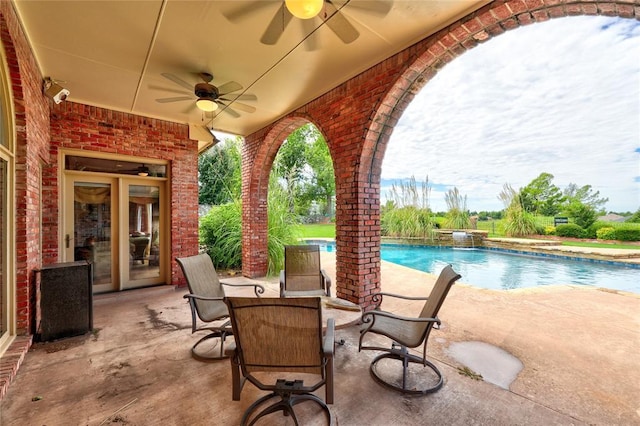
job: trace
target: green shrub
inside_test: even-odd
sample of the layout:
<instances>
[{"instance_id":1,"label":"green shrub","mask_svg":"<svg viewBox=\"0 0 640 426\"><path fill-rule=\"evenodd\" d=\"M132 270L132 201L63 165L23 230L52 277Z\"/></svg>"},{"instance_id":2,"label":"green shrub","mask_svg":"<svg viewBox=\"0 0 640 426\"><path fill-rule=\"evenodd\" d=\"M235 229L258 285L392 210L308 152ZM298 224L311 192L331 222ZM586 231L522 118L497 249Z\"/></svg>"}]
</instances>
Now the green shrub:
<instances>
[{"instance_id":1,"label":"green shrub","mask_svg":"<svg viewBox=\"0 0 640 426\"><path fill-rule=\"evenodd\" d=\"M454 187L455 188L449 190L445 195L445 199L448 209L446 215L446 219L444 223L444 227L450 229L467 229L471 227L470 215L466 205L467 197L460 194L458 189Z\"/></svg>"},{"instance_id":2,"label":"green shrub","mask_svg":"<svg viewBox=\"0 0 640 426\"><path fill-rule=\"evenodd\" d=\"M381 218L381 231L382 235L386 236L402 238L418 237L425 238L431 238L433 230L433 223L431 215L427 209L423 209L413 206L407 206L400 208L394 208L387 210Z\"/></svg>"},{"instance_id":3,"label":"green shrub","mask_svg":"<svg viewBox=\"0 0 640 426\"><path fill-rule=\"evenodd\" d=\"M615 240L616 238L616 232L614 228L612 227L602 227L597 230L596 235L598 239L607 240Z\"/></svg>"},{"instance_id":4,"label":"green shrub","mask_svg":"<svg viewBox=\"0 0 640 426\"><path fill-rule=\"evenodd\" d=\"M284 245L298 244L301 233L300 225L295 214L290 212L285 194L278 185L271 184L269 189L268 204L268 240L267 244L268 258L268 275L272 276L278 274L280 270L284 268Z\"/></svg>"},{"instance_id":5,"label":"green shrub","mask_svg":"<svg viewBox=\"0 0 640 426\"><path fill-rule=\"evenodd\" d=\"M556 235L562 237L583 238L584 233L584 229L580 226L576 224L568 223L570 224L561 224L556 227Z\"/></svg>"},{"instance_id":6,"label":"green shrub","mask_svg":"<svg viewBox=\"0 0 640 426\"><path fill-rule=\"evenodd\" d=\"M242 267L242 207L241 202L238 200L231 203L213 207L207 214L200 219L200 243L206 246L216 268L229 269L236 269ZM268 253L268 275L275 275L284 267L284 245L298 244L300 231L295 215L289 211L286 200L276 188L271 188L269 192L268 211L267 249Z\"/></svg>"},{"instance_id":7,"label":"green shrub","mask_svg":"<svg viewBox=\"0 0 640 426\"><path fill-rule=\"evenodd\" d=\"M231 269L236 269L241 266L242 258L242 238L241 215L241 201L235 201L227 204L212 207L210 211L200 219L199 233L200 243L207 247L207 251L211 257L216 268Z\"/></svg>"},{"instance_id":8,"label":"green shrub","mask_svg":"<svg viewBox=\"0 0 640 426\"><path fill-rule=\"evenodd\" d=\"M640 223L640 209L638 209L632 216L625 220L627 221L624 222L631 223Z\"/></svg>"},{"instance_id":9,"label":"green shrub","mask_svg":"<svg viewBox=\"0 0 640 426\"><path fill-rule=\"evenodd\" d=\"M507 209L505 217L504 230L505 234L510 237L525 237L536 233L536 225L535 216L531 213L525 211L524 209L516 207L511 207Z\"/></svg>"},{"instance_id":10,"label":"green shrub","mask_svg":"<svg viewBox=\"0 0 640 426\"><path fill-rule=\"evenodd\" d=\"M615 228L615 240L624 241L640 241L640 228L633 226L623 225Z\"/></svg>"},{"instance_id":11,"label":"green shrub","mask_svg":"<svg viewBox=\"0 0 640 426\"><path fill-rule=\"evenodd\" d=\"M573 221L584 229L596 222L597 213L593 206L585 204L579 202L575 202L570 204L566 209L566 214L573 219Z\"/></svg>"},{"instance_id":12,"label":"green shrub","mask_svg":"<svg viewBox=\"0 0 640 426\"><path fill-rule=\"evenodd\" d=\"M606 227L609 228L613 227L611 224L603 221L598 221L591 224L586 230L585 228L584 238L599 238L597 235L598 230Z\"/></svg>"}]
</instances>

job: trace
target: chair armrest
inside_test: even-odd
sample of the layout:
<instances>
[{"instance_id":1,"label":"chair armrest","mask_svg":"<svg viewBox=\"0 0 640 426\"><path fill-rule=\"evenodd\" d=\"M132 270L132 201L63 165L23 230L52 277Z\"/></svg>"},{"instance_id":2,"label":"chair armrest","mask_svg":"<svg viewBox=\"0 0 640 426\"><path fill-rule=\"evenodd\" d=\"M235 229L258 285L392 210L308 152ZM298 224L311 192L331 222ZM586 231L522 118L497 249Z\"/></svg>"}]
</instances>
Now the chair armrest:
<instances>
[{"instance_id":1,"label":"chair armrest","mask_svg":"<svg viewBox=\"0 0 640 426\"><path fill-rule=\"evenodd\" d=\"M396 298L406 300L419 300L424 301L428 300L428 297L412 296L406 296L398 294L391 293L385 292L377 292L379 293L374 293L372 297L372 301L375 305L375 309L378 310L382 303L384 296Z\"/></svg>"},{"instance_id":2,"label":"chair armrest","mask_svg":"<svg viewBox=\"0 0 640 426\"><path fill-rule=\"evenodd\" d=\"M222 297L213 297L201 296L194 294L187 294L183 296L183 298L192 300L196 299L198 300L217 301L222 301L225 299Z\"/></svg>"},{"instance_id":3,"label":"chair armrest","mask_svg":"<svg viewBox=\"0 0 640 426\"><path fill-rule=\"evenodd\" d=\"M223 285L233 287L254 287L254 293L258 296L264 293L265 291L264 287L263 286L259 284L247 283L243 284L241 283L235 284L231 283L227 283L220 281L220 284Z\"/></svg>"},{"instance_id":4,"label":"chair armrest","mask_svg":"<svg viewBox=\"0 0 640 426\"><path fill-rule=\"evenodd\" d=\"M280 290L280 297L283 298L285 297L285 271L281 269L279 278Z\"/></svg>"},{"instance_id":5,"label":"chair armrest","mask_svg":"<svg viewBox=\"0 0 640 426\"><path fill-rule=\"evenodd\" d=\"M385 317L401 321L419 323L425 323L434 322L440 326L441 322L439 318L431 318L409 317L402 316L391 313L390 312L373 310L363 313L361 319L363 323L374 323L377 316Z\"/></svg>"},{"instance_id":6,"label":"chair armrest","mask_svg":"<svg viewBox=\"0 0 640 426\"><path fill-rule=\"evenodd\" d=\"M330 278L324 269L321 269L320 271L322 278L324 282L324 286L327 297L331 297L331 289L330 291L331 285L331 280Z\"/></svg>"},{"instance_id":7,"label":"chair armrest","mask_svg":"<svg viewBox=\"0 0 640 426\"><path fill-rule=\"evenodd\" d=\"M334 352L335 342L335 320L332 318L327 318L327 326L323 342L323 350L324 354L328 356L332 356Z\"/></svg>"}]
</instances>

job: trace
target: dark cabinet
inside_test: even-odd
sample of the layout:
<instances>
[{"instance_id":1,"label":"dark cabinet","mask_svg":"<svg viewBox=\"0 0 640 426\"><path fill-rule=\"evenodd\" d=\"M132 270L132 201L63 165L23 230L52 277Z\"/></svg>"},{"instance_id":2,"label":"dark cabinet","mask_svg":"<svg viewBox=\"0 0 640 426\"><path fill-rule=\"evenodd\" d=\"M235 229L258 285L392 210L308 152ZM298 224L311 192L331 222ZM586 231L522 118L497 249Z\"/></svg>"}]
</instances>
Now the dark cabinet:
<instances>
[{"instance_id":1,"label":"dark cabinet","mask_svg":"<svg viewBox=\"0 0 640 426\"><path fill-rule=\"evenodd\" d=\"M92 330L93 326L92 293L92 264L85 261L77 261L44 266L38 272L40 294L37 312L36 325L37 323L36 339L40 341L47 341L84 334Z\"/></svg>"}]
</instances>

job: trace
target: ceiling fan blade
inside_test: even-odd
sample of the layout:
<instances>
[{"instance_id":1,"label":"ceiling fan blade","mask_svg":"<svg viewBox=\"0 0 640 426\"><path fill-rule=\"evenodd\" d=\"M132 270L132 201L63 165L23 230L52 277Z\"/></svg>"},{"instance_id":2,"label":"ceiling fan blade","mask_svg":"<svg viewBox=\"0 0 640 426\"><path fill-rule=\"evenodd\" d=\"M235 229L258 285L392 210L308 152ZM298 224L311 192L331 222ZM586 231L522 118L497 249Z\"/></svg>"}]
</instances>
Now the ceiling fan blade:
<instances>
[{"instance_id":1,"label":"ceiling fan blade","mask_svg":"<svg viewBox=\"0 0 640 426\"><path fill-rule=\"evenodd\" d=\"M173 102L189 100L194 100L193 96L179 96L181 97L176 97L164 98L156 99L156 102L161 103L169 103Z\"/></svg>"},{"instance_id":2,"label":"ceiling fan blade","mask_svg":"<svg viewBox=\"0 0 640 426\"><path fill-rule=\"evenodd\" d=\"M223 95L236 91L240 90L244 87L238 83L234 81L230 81L218 87L218 89L219 95Z\"/></svg>"},{"instance_id":3,"label":"ceiling fan blade","mask_svg":"<svg viewBox=\"0 0 640 426\"><path fill-rule=\"evenodd\" d=\"M161 75L166 78L183 87L188 90L193 90L193 85L186 82L180 78L172 74L168 73L162 73Z\"/></svg>"},{"instance_id":4,"label":"ceiling fan blade","mask_svg":"<svg viewBox=\"0 0 640 426\"><path fill-rule=\"evenodd\" d=\"M314 51L318 49L318 40L314 33L311 36L306 38L304 42L305 50L310 51ZM313 19L306 19L302 21L303 30L304 34L311 34L316 28L316 26Z\"/></svg>"},{"instance_id":5,"label":"ceiling fan blade","mask_svg":"<svg viewBox=\"0 0 640 426\"><path fill-rule=\"evenodd\" d=\"M260 40L264 44L271 45L275 45L293 17L286 7L284 1L283 1L269 24Z\"/></svg>"},{"instance_id":6,"label":"ceiling fan blade","mask_svg":"<svg viewBox=\"0 0 640 426\"><path fill-rule=\"evenodd\" d=\"M219 100L214 101L219 104L221 107L222 112L225 112L232 116L236 118L240 118L240 114L226 104Z\"/></svg>"},{"instance_id":7,"label":"ceiling fan blade","mask_svg":"<svg viewBox=\"0 0 640 426\"><path fill-rule=\"evenodd\" d=\"M245 16L249 16L262 9L265 7L272 6L273 3L267 1L262 0L256 1L246 2L244 5L234 9L227 12L222 12L223 16L225 16L228 20L232 22L237 21L245 17Z\"/></svg>"},{"instance_id":8,"label":"ceiling fan blade","mask_svg":"<svg viewBox=\"0 0 640 426\"><path fill-rule=\"evenodd\" d=\"M189 114L194 110L196 109L196 103L194 102L192 103L186 107L183 111L184 114Z\"/></svg>"},{"instance_id":9,"label":"ceiling fan blade","mask_svg":"<svg viewBox=\"0 0 640 426\"><path fill-rule=\"evenodd\" d=\"M249 101L255 101L257 100L257 96L254 94L242 94L235 97L234 96L234 100Z\"/></svg>"},{"instance_id":10,"label":"ceiling fan blade","mask_svg":"<svg viewBox=\"0 0 640 426\"><path fill-rule=\"evenodd\" d=\"M250 105L245 104L237 102L232 102L233 107L244 112L251 113L255 112L256 108ZM226 99L219 99L219 100L227 102L231 102L230 100Z\"/></svg>"},{"instance_id":11,"label":"ceiling fan blade","mask_svg":"<svg viewBox=\"0 0 640 426\"><path fill-rule=\"evenodd\" d=\"M172 88L168 89L165 87L158 86L154 85L148 85L149 89L166 92L169 93L174 93L178 95L188 95L194 92L190 91L189 93L185 93L185 91L180 89L174 89Z\"/></svg>"},{"instance_id":12,"label":"ceiling fan blade","mask_svg":"<svg viewBox=\"0 0 640 426\"><path fill-rule=\"evenodd\" d=\"M328 16L326 23L333 32L346 44L348 44L356 40L359 36L359 32L333 4L330 0L326 0L326 9Z\"/></svg>"},{"instance_id":13,"label":"ceiling fan blade","mask_svg":"<svg viewBox=\"0 0 640 426\"><path fill-rule=\"evenodd\" d=\"M358 9L362 11L369 12L382 16L386 16L392 8L392 1L384 0L361 0L357 1L352 1L348 3L348 9Z\"/></svg>"}]
</instances>

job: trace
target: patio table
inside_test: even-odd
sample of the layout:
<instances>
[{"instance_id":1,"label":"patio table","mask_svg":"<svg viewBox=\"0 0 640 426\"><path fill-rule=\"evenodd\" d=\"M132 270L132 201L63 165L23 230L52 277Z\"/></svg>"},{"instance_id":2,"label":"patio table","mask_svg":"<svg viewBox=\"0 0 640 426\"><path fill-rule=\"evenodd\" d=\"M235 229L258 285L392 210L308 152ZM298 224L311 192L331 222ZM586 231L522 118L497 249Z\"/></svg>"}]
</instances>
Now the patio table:
<instances>
[{"instance_id":1,"label":"patio table","mask_svg":"<svg viewBox=\"0 0 640 426\"><path fill-rule=\"evenodd\" d=\"M335 322L335 329L341 329L358 324L361 318L362 310L360 306L347 300L334 297L321 297L322 315L325 325L328 318L333 318ZM244 277L220 278L221 283L238 284L260 284L265 288L265 292L261 297L279 297L279 285L260 281ZM245 295L254 297L252 289L250 293L245 289L240 289L232 287L225 287L226 295L241 296Z\"/></svg>"}]
</instances>

